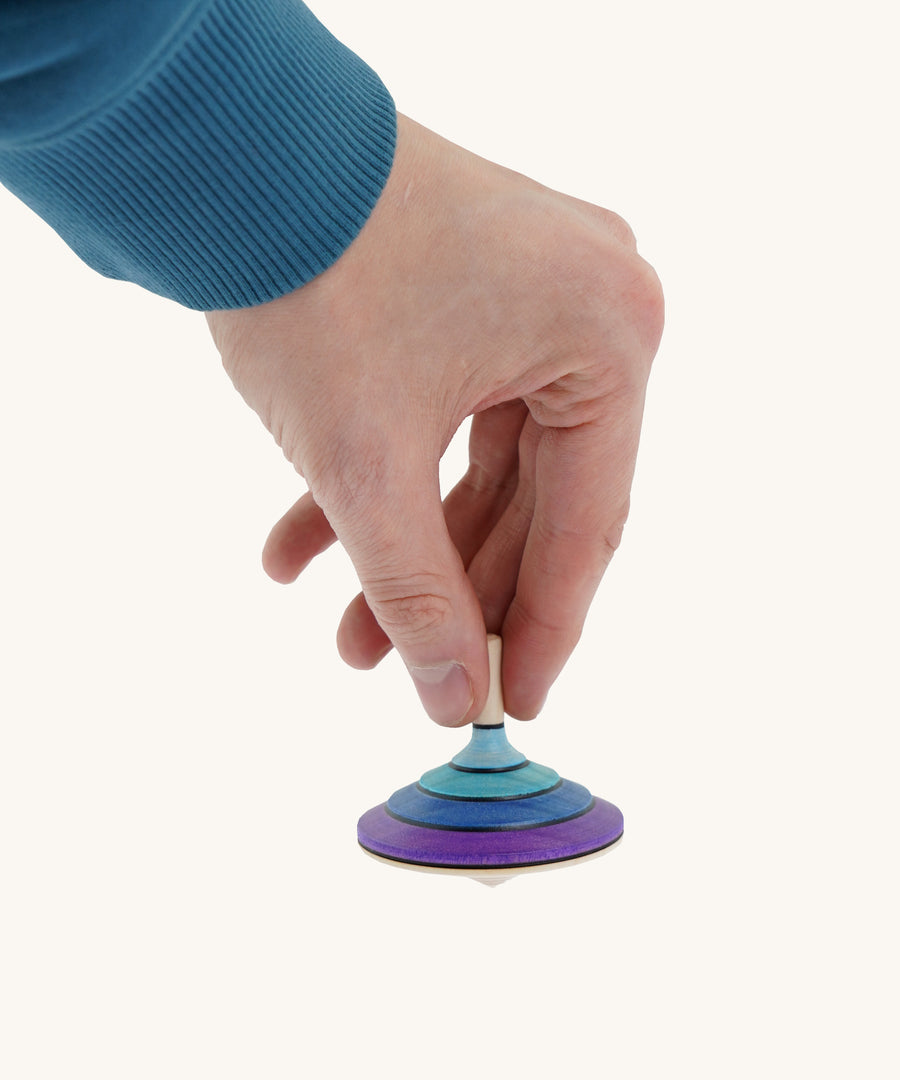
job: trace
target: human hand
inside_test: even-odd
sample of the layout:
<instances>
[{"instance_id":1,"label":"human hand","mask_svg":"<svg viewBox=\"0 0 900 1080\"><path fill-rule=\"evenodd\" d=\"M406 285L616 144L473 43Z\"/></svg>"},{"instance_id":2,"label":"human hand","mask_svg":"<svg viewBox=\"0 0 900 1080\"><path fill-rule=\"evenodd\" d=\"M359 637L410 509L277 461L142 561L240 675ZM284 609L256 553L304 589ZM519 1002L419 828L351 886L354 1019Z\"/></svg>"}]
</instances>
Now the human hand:
<instances>
[{"instance_id":1,"label":"human hand","mask_svg":"<svg viewBox=\"0 0 900 1080\"><path fill-rule=\"evenodd\" d=\"M503 692L508 713L522 720L534 717L579 638L587 610L624 527L638 444L646 383L662 330L663 298L654 270L637 255L631 230L619 217L480 159L400 116L394 168L380 199L357 239L333 266L296 292L254 308L207 313L226 370L310 489L274 527L264 550L264 567L276 581L289 582L337 537L354 562L363 591L347 608L338 630L339 653L353 667L370 668L396 646L432 719L450 726L470 721L481 710L489 683L485 631L503 633ZM472 414L468 472L441 504L438 465L453 433Z\"/></svg>"}]
</instances>

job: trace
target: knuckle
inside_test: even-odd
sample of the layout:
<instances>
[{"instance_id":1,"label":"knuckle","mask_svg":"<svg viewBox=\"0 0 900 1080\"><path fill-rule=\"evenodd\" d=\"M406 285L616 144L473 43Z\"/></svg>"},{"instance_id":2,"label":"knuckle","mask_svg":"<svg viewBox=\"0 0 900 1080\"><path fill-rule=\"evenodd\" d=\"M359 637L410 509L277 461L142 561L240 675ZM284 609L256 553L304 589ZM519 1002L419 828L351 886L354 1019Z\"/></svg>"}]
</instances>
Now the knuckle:
<instances>
[{"instance_id":1,"label":"knuckle","mask_svg":"<svg viewBox=\"0 0 900 1080\"><path fill-rule=\"evenodd\" d=\"M407 644L415 644L430 640L439 634L452 618L453 606L449 598L432 583L416 582L411 589L408 581L401 584L389 581L381 581L367 587L366 597L380 626L392 640L397 639Z\"/></svg>"},{"instance_id":2,"label":"knuckle","mask_svg":"<svg viewBox=\"0 0 900 1080\"><path fill-rule=\"evenodd\" d=\"M643 340L652 360L659 346L663 331L665 311L664 296L660 280L653 267L637 255L639 265L635 268L634 280L630 290L631 305L637 325L641 332Z\"/></svg>"},{"instance_id":3,"label":"knuckle","mask_svg":"<svg viewBox=\"0 0 900 1080\"><path fill-rule=\"evenodd\" d=\"M589 283L586 307L589 339L592 344L593 371L602 371L605 379L618 373L618 381L641 389L645 385L662 336L664 321L664 299L661 284L652 266L636 253L620 252L617 256L596 269Z\"/></svg>"},{"instance_id":4,"label":"knuckle","mask_svg":"<svg viewBox=\"0 0 900 1080\"><path fill-rule=\"evenodd\" d=\"M596 493L586 494L578 514L566 522L561 522L552 517L543 517L531 523L543 557L540 566L541 576L545 579L568 575L575 567L581 572L587 588L595 589L621 543L630 509L630 495L626 492L611 505L608 499L602 498Z\"/></svg>"},{"instance_id":5,"label":"knuckle","mask_svg":"<svg viewBox=\"0 0 900 1080\"><path fill-rule=\"evenodd\" d=\"M624 532L624 520L609 528L598 540L597 551L598 572L602 573L609 565L620 545Z\"/></svg>"},{"instance_id":6,"label":"knuckle","mask_svg":"<svg viewBox=\"0 0 900 1080\"><path fill-rule=\"evenodd\" d=\"M348 435L333 431L332 437L318 440L322 447L318 454L307 454L306 478L319 504L339 520L357 515L365 511L384 490L388 473L388 456L383 446L373 439L360 439L358 428Z\"/></svg>"},{"instance_id":7,"label":"knuckle","mask_svg":"<svg viewBox=\"0 0 900 1080\"><path fill-rule=\"evenodd\" d=\"M598 532L596 569L599 581L621 544L630 510L630 494L626 493L618 512L608 522L604 528Z\"/></svg>"},{"instance_id":8,"label":"knuckle","mask_svg":"<svg viewBox=\"0 0 900 1080\"><path fill-rule=\"evenodd\" d=\"M536 422L549 429L575 427L595 420L601 410L603 393L602 381L596 369L589 368L567 374L547 384L534 394L527 395L525 399Z\"/></svg>"},{"instance_id":9,"label":"knuckle","mask_svg":"<svg viewBox=\"0 0 900 1080\"><path fill-rule=\"evenodd\" d=\"M618 510L607 523L606 527L598 533L598 542L600 566L601 573L607 567L621 543L630 510L630 493L626 493Z\"/></svg>"},{"instance_id":10,"label":"knuckle","mask_svg":"<svg viewBox=\"0 0 900 1080\"><path fill-rule=\"evenodd\" d=\"M633 252L637 250L636 237L630 225L619 215L612 210L602 209L603 219L608 229L617 241Z\"/></svg>"},{"instance_id":11,"label":"knuckle","mask_svg":"<svg viewBox=\"0 0 900 1080\"><path fill-rule=\"evenodd\" d=\"M621 371L632 366L637 374L647 374L660 342L664 319L664 298L660 281L653 267L634 250L615 241L607 229L600 232L584 231L569 239L566 248L566 267L557 267L557 277L566 287L559 311L566 313L564 323L557 317L554 341L563 333L570 347L569 353L585 372L612 361Z\"/></svg>"},{"instance_id":12,"label":"knuckle","mask_svg":"<svg viewBox=\"0 0 900 1080\"><path fill-rule=\"evenodd\" d=\"M533 649L542 653L552 652L570 655L577 645L581 637L583 628L583 620L576 618L567 618L560 614L555 617L551 616L546 608L530 602L525 598L517 598L506 621L517 636Z\"/></svg>"},{"instance_id":13,"label":"knuckle","mask_svg":"<svg viewBox=\"0 0 900 1080\"><path fill-rule=\"evenodd\" d=\"M594 316L618 323L624 328L637 332L638 339L652 346L654 353L661 337L664 312L664 300L661 284L653 267L636 253L619 252L618 257L606 263L594 278L593 305Z\"/></svg>"}]
</instances>

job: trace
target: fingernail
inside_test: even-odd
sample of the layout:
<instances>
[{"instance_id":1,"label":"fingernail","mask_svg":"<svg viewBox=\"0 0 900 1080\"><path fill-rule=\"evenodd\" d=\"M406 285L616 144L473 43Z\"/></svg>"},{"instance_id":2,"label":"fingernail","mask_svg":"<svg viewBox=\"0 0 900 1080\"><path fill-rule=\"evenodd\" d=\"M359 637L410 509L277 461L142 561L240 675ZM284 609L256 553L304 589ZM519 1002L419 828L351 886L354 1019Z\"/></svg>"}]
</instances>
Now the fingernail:
<instances>
[{"instance_id":1,"label":"fingernail","mask_svg":"<svg viewBox=\"0 0 900 1080\"><path fill-rule=\"evenodd\" d=\"M455 726L459 724L470 708L474 698L472 685L466 670L461 664L451 662L425 667L409 667L410 672L423 705L431 719L442 726Z\"/></svg>"}]
</instances>

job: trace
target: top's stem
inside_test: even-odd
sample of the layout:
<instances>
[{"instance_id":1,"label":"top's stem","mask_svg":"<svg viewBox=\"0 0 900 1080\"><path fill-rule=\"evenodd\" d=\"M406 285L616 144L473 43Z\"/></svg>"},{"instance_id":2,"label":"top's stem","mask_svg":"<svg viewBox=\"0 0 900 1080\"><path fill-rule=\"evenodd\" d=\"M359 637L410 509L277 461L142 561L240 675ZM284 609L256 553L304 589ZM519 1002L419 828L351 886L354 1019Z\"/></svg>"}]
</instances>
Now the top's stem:
<instances>
[{"instance_id":1,"label":"top's stem","mask_svg":"<svg viewBox=\"0 0 900 1080\"><path fill-rule=\"evenodd\" d=\"M502 642L500 636L496 634L489 634L487 638L490 670L490 682L488 696L484 707L481 713L473 722L479 726L499 726L504 724L504 709L501 672L502 662Z\"/></svg>"}]
</instances>

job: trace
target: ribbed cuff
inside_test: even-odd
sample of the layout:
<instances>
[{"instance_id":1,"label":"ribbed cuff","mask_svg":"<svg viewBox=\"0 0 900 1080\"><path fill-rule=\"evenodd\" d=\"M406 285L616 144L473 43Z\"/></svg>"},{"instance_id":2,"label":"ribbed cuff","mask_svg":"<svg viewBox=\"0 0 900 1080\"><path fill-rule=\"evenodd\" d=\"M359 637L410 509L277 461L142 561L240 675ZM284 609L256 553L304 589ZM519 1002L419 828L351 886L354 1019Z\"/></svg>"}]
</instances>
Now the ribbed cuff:
<instances>
[{"instance_id":1,"label":"ribbed cuff","mask_svg":"<svg viewBox=\"0 0 900 1080\"><path fill-rule=\"evenodd\" d=\"M376 75L323 27L299 0L216 0L202 5L177 37L119 100L63 132L30 144L0 147L0 173L4 183L53 227L84 261L106 276L128 280L189 307L204 310L250 306L278 297L309 281L338 259L365 223L387 179L393 156L397 120L392 99Z\"/></svg>"}]
</instances>

